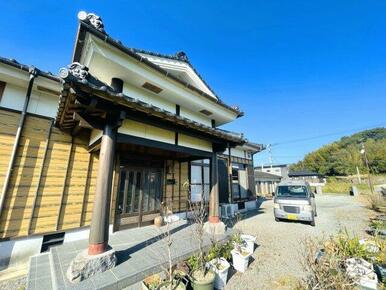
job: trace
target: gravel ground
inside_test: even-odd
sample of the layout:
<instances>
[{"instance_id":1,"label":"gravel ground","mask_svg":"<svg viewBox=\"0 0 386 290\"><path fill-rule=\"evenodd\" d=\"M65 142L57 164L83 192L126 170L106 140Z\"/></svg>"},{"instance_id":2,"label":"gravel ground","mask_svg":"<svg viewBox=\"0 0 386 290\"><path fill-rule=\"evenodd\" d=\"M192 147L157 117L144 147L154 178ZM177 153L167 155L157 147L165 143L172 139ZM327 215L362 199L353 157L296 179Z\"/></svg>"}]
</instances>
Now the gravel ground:
<instances>
[{"instance_id":1,"label":"gravel ground","mask_svg":"<svg viewBox=\"0 0 386 290\"><path fill-rule=\"evenodd\" d=\"M231 277L227 285L226 289L287 289L283 285L287 281L303 276L301 264L301 254L302 250L300 241L307 237L322 237L337 233L341 229L346 228L349 232L362 236L366 236L363 230L367 225L368 218L370 211L362 204L353 197L348 196L326 195L316 197L316 201L318 214L315 227L305 224L297 222L275 222L273 214L273 204L272 200L263 202L259 210L252 217L245 219L238 223L236 227L244 233L256 236L258 245L254 252L252 261L248 269L244 274L238 273L230 273Z\"/></svg>"},{"instance_id":2,"label":"gravel ground","mask_svg":"<svg viewBox=\"0 0 386 290\"><path fill-rule=\"evenodd\" d=\"M26 285L26 276L21 276L23 277L20 277L0 282L0 290L24 290Z\"/></svg>"}]
</instances>

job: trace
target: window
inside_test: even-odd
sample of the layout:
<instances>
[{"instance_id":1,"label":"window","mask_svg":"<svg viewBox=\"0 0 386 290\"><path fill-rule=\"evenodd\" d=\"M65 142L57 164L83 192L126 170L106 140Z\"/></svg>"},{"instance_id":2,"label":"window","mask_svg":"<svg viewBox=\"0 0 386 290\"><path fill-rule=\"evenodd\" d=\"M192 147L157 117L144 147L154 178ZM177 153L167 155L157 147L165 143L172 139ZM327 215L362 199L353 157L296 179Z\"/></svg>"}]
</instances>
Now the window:
<instances>
[{"instance_id":1,"label":"window","mask_svg":"<svg viewBox=\"0 0 386 290\"><path fill-rule=\"evenodd\" d=\"M200 201L202 194L204 194L204 198L207 202L209 200L210 184L210 175L209 160L206 159L204 160L195 161L191 163L191 201L196 202Z\"/></svg>"}]
</instances>

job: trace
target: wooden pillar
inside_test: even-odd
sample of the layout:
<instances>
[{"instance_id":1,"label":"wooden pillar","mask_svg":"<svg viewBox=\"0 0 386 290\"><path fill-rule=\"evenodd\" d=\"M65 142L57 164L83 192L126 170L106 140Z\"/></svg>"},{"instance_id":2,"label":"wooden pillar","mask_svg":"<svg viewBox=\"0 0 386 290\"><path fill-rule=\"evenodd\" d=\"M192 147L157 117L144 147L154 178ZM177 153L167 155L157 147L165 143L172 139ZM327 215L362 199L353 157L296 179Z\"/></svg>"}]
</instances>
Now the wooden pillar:
<instances>
[{"instance_id":1,"label":"wooden pillar","mask_svg":"<svg viewBox=\"0 0 386 290\"><path fill-rule=\"evenodd\" d=\"M233 203L233 189L232 172L232 163L231 148L228 143L228 154L227 167L228 173L228 181L229 199L229 203Z\"/></svg>"},{"instance_id":2,"label":"wooden pillar","mask_svg":"<svg viewBox=\"0 0 386 290\"><path fill-rule=\"evenodd\" d=\"M112 178L113 180L114 162L115 148L117 128L111 124L112 122L107 121L104 128L99 156L99 165L96 184L96 191L94 201L92 217L90 229L88 251L89 255L95 255L100 254L106 251L108 247L109 225L109 219L111 198Z\"/></svg>"},{"instance_id":3,"label":"wooden pillar","mask_svg":"<svg viewBox=\"0 0 386 290\"><path fill-rule=\"evenodd\" d=\"M212 223L218 223L219 221L219 196L218 175L218 163L217 156L216 152L214 152L210 161L211 169L211 189L210 193L209 212L209 222Z\"/></svg>"}]
</instances>

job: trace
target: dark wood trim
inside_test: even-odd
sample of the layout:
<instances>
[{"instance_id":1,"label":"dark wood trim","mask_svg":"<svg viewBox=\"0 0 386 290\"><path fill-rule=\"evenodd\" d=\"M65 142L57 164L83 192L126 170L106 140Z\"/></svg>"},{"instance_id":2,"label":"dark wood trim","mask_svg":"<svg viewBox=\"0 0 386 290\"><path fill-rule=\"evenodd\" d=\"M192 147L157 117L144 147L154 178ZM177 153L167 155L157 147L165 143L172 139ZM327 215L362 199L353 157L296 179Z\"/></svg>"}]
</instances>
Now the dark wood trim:
<instances>
[{"instance_id":1,"label":"dark wood trim","mask_svg":"<svg viewBox=\"0 0 386 290\"><path fill-rule=\"evenodd\" d=\"M118 133L117 136L117 143L124 143L140 145L144 146L157 148L159 149L182 153L185 153L190 155L204 158L208 158L212 156L212 152L195 149L183 146L179 146L172 144L162 142L144 138Z\"/></svg>"},{"instance_id":2,"label":"dark wood trim","mask_svg":"<svg viewBox=\"0 0 386 290\"><path fill-rule=\"evenodd\" d=\"M178 201L179 201L178 206L179 213L181 210L181 171L182 173L181 166L182 162L180 160L179 162L179 180L178 182L179 186L179 190L178 188L179 192Z\"/></svg>"},{"instance_id":3,"label":"dark wood trim","mask_svg":"<svg viewBox=\"0 0 386 290\"><path fill-rule=\"evenodd\" d=\"M51 120L51 122L48 129L46 140L46 144L44 150L41 167L39 171L38 179L38 183L34 194L34 198L32 206L32 209L30 217L27 231L27 235L29 235L31 231L32 221L34 217L35 213L36 204L38 196L39 191L41 187L41 181L46 162L49 145L53 126L54 126L54 120Z\"/></svg>"},{"instance_id":4,"label":"dark wood trim","mask_svg":"<svg viewBox=\"0 0 386 290\"><path fill-rule=\"evenodd\" d=\"M188 180L189 184L188 193L188 204L191 199L191 168L192 164L191 163L193 162L189 161L188 162Z\"/></svg>"},{"instance_id":5,"label":"dark wood trim","mask_svg":"<svg viewBox=\"0 0 386 290\"><path fill-rule=\"evenodd\" d=\"M223 143L223 140L221 138L217 138L204 133L200 134L195 130L188 128L178 124L170 124L170 122L164 121L158 118L154 117L150 115L137 112L131 112L127 114L126 119L128 119L163 129L180 133L205 140L215 143Z\"/></svg>"},{"instance_id":6,"label":"dark wood trim","mask_svg":"<svg viewBox=\"0 0 386 290\"><path fill-rule=\"evenodd\" d=\"M63 184L63 190L61 194L60 203L57 216L56 227L57 232L59 229L59 224L62 213L63 207L63 202L66 189L66 187L68 176L70 172L69 168L70 166L73 153L74 138L72 135L71 140L70 152L69 153L67 165L66 172Z\"/></svg>"},{"instance_id":7,"label":"dark wood trim","mask_svg":"<svg viewBox=\"0 0 386 290\"><path fill-rule=\"evenodd\" d=\"M172 191L171 201L171 205L170 205L172 212L173 210L174 194L175 192L174 187L175 189L175 183L171 185ZM172 178L175 182L175 160L172 160Z\"/></svg>"},{"instance_id":8,"label":"dark wood trim","mask_svg":"<svg viewBox=\"0 0 386 290\"><path fill-rule=\"evenodd\" d=\"M0 81L0 100L1 102L2 98L6 85L6 82Z\"/></svg>"},{"instance_id":9,"label":"dark wood trim","mask_svg":"<svg viewBox=\"0 0 386 290\"><path fill-rule=\"evenodd\" d=\"M179 116L180 116L180 105L176 104L176 115Z\"/></svg>"},{"instance_id":10,"label":"dark wood trim","mask_svg":"<svg viewBox=\"0 0 386 290\"><path fill-rule=\"evenodd\" d=\"M179 133L177 132L175 132L175 145L178 145L179 139L178 141Z\"/></svg>"}]
</instances>

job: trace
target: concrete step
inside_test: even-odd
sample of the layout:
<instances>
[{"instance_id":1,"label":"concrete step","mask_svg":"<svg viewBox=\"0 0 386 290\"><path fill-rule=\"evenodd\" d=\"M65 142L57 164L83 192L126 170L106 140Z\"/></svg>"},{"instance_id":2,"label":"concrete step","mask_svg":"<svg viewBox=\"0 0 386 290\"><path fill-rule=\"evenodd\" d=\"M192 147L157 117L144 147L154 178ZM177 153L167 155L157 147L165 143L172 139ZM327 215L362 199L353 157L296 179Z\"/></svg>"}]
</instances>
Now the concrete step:
<instances>
[{"instance_id":1,"label":"concrete step","mask_svg":"<svg viewBox=\"0 0 386 290\"><path fill-rule=\"evenodd\" d=\"M49 290L54 289L53 284L53 278L52 280L53 275L51 266L50 253L48 252L31 257L29 262L27 278L26 285L26 290Z\"/></svg>"}]
</instances>

